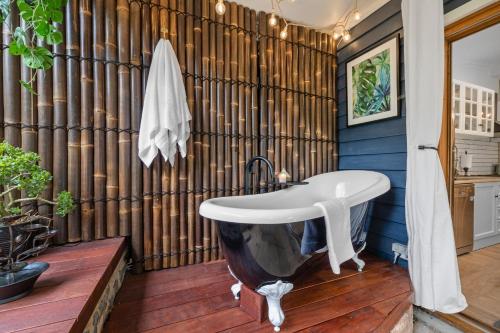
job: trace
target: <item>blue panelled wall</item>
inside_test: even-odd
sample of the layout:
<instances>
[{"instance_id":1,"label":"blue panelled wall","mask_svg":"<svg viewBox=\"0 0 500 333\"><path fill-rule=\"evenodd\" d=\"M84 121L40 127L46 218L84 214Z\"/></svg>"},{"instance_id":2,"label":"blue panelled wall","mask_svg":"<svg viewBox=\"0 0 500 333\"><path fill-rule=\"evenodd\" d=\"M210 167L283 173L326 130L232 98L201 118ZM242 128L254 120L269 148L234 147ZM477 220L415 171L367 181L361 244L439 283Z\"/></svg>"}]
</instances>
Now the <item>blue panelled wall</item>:
<instances>
[{"instance_id":1,"label":"blue panelled wall","mask_svg":"<svg viewBox=\"0 0 500 333\"><path fill-rule=\"evenodd\" d=\"M391 190L383 196L376 199L372 215L372 221L368 238L368 250L386 259L392 259L392 243L396 242L406 244L408 239L406 230L405 217L406 148L406 113L404 99L404 72L403 33L400 0L392 0L351 29L352 38L349 43L340 43L337 53L338 140L339 164L339 170L354 169L374 170L385 174L391 179ZM361 125L347 128L346 116L347 111L346 66L347 62L395 36L399 37L400 42L399 95L399 103L400 117ZM444 0L444 7L446 12L454 9L469 0Z\"/></svg>"}]
</instances>

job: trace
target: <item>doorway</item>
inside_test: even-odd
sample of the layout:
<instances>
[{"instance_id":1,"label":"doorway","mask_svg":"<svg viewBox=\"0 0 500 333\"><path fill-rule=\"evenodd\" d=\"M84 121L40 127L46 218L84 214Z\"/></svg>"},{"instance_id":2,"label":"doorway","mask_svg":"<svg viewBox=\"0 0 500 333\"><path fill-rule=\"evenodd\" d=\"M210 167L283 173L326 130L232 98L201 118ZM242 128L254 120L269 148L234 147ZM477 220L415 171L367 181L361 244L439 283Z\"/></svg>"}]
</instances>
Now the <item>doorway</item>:
<instances>
[{"instance_id":1,"label":"doorway","mask_svg":"<svg viewBox=\"0 0 500 333\"><path fill-rule=\"evenodd\" d=\"M453 224L463 291L470 306L459 315L444 316L466 331L500 331L500 166L500 116L499 112L500 70L500 3L496 3L446 27L445 34L446 75L444 120L439 152L447 180L453 217Z\"/></svg>"}]
</instances>

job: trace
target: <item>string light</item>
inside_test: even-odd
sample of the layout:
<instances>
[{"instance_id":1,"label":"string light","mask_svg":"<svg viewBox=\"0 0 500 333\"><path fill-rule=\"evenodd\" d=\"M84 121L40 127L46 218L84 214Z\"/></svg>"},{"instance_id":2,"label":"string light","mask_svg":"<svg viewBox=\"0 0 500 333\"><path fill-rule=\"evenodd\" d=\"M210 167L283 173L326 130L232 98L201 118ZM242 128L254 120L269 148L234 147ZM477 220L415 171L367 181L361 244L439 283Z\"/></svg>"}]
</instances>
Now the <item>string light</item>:
<instances>
[{"instance_id":1,"label":"string light","mask_svg":"<svg viewBox=\"0 0 500 333\"><path fill-rule=\"evenodd\" d=\"M349 41L352 37L350 31L348 30L349 22L351 18L358 22L361 18L361 14L358 8L357 0L355 0L353 9L349 12L347 14L344 18L335 24L332 30L332 35L334 39L339 41L339 43L343 41Z\"/></svg>"},{"instance_id":2,"label":"string light","mask_svg":"<svg viewBox=\"0 0 500 333\"><path fill-rule=\"evenodd\" d=\"M273 27L277 25L278 21L275 15L275 13L272 13L269 19L269 25Z\"/></svg>"},{"instance_id":3,"label":"string light","mask_svg":"<svg viewBox=\"0 0 500 333\"><path fill-rule=\"evenodd\" d=\"M218 15L224 15L226 10L226 7L224 3L224 0L218 0L215 6L215 10Z\"/></svg>"},{"instance_id":4,"label":"string light","mask_svg":"<svg viewBox=\"0 0 500 333\"><path fill-rule=\"evenodd\" d=\"M288 35L287 29L288 25L285 25L285 26L281 32L280 33L280 37L281 39L285 39L289 36Z\"/></svg>"}]
</instances>

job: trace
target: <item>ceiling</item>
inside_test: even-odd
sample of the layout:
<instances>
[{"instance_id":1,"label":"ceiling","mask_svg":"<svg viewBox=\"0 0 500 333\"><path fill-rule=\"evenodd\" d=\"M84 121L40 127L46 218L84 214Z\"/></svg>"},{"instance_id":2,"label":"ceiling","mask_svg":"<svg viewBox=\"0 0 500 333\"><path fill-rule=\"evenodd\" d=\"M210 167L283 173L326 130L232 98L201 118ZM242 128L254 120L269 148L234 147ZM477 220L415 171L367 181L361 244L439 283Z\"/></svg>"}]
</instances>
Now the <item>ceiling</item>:
<instances>
[{"instance_id":1,"label":"ceiling","mask_svg":"<svg viewBox=\"0 0 500 333\"><path fill-rule=\"evenodd\" d=\"M473 65L483 67L488 67L491 76L500 76L500 43L498 43L498 36L500 36L500 24L498 24L489 28L476 33L453 43L453 65Z\"/></svg>"},{"instance_id":2,"label":"ceiling","mask_svg":"<svg viewBox=\"0 0 500 333\"><path fill-rule=\"evenodd\" d=\"M332 26L346 15L347 12L354 7L355 0L296 0L293 2L289 0L283 0L281 3L282 15L289 20L304 25L313 27L317 29L322 30ZM390 0L358 0L358 6L363 19ZM259 11L272 12L271 0L235 0L236 2L253 9Z\"/></svg>"}]
</instances>

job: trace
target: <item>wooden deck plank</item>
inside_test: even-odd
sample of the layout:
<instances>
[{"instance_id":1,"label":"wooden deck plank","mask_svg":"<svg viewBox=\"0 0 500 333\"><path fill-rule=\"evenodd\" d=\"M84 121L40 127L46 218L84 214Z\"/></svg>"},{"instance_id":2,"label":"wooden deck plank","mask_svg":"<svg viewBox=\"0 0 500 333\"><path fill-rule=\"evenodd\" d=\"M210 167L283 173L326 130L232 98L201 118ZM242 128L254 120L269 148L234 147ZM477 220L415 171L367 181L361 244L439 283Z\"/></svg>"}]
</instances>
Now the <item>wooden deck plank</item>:
<instances>
[{"instance_id":1,"label":"wooden deck plank","mask_svg":"<svg viewBox=\"0 0 500 333\"><path fill-rule=\"evenodd\" d=\"M468 302L468 307L461 313L467 317L493 329L495 322L500 320L500 244L488 247L457 257L458 261L462 286L462 290Z\"/></svg>"},{"instance_id":2,"label":"wooden deck plank","mask_svg":"<svg viewBox=\"0 0 500 333\"><path fill-rule=\"evenodd\" d=\"M400 277L384 280L373 286L362 288L321 301L312 303L285 311L286 320L282 327L282 332L295 332L341 316L381 301L401 294L410 291L409 280ZM272 328L271 324L267 322L260 324L252 322L230 330L234 333L239 332L269 332Z\"/></svg>"},{"instance_id":3,"label":"wooden deck plank","mask_svg":"<svg viewBox=\"0 0 500 333\"><path fill-rule=\"evenodd\" d=\"M272 327L266 319L262 324L257 322L239 306L239 301L234 300L229 288L234 281L227 272L227 268L223 260L210 266L203 264L177 269L158 271L141 275L127 277L109 321L105 327L105 332L152 332L201 332L205 333L220 332L272 332ZM370 332L377 329L401 303L405 301L412 292L407 272L403 269L372 256L368 256L366 270L359 273L353 263L342 265L341 275L333 275L327 260L309 274L294 282L295 288L292 293L286 295L282 302L286 317L285 322L282 327L282 332Z\"/></svg>"},{"instance_id":4,"label":"wooden deck plank","mask_svg":"<svg viewBox=\"0 0 500 333\"><path fill-rule=\"evenodd\" d=\"M127 284L125 289L124 287L122 292L120 292L117 298L117 302L128 302L157 295L160 295L175 291L189 290L190 289L202 286L209 285L231 278L230 273L226 272L213 275L203 276L197 275L199 278L191 278L187 277L182 280L177 280L165 283L150 283L147 278L139 282L132 284Z\"/></svg>"},{"instance_id":5,"label":"wooden deck plank","mask_svg":"<svg viewBox=\"0 0 500 333\"><path fill-rule=\"evenodd\" d=\"M116 238L69 246L63 246L50 249L34 260L48 262L49 268L39 279L35 285L34 290L27 296L16 301L0 305L0 332L4 333L11 332L82 332L94 308L125 249L125 238Z\"/></svg>"},{"instance_id":6,"label":"wooden deck plank","mask_svg":"<svg viewBox=\"0 0 500 333\"><path fill-rule=\"evenodd\" d=\"M230 309L218 312L208 315L184 321L171 325L159 327L155 329L146 331L148 333L187 333L185 332L194 333L220 332L255 320L239 308Z\"/></svg>"},{"instance_id":7,"label":"wooden deck plank","mask_svg":"<svg viewBox=\"0 0 500 333\"><path fill-rule=\"evenodd\" d=\"M140 332L153 329L159 327L202 316L231 308L237 307L239 304L230 293L224 294L196 301L143 313L137 316L130 316L121 320L110 321L108 328L109 332Z\"/></svg>"},{"instance_id":8,"label":"wooden deck plank","mask_svg":"<svg viewBox=\"0 0 500 333\"><path fill-rule=\"evenodd\" d=\"M229 279L214 284L198 287L191 289L187 292L184 290L176 291L160 295L157 295L124 303L116 302L112 313L109 320L114 320L115 317L120 318L126 318L129 316L137 316L143 313L174 306L216 296L223 294L227 294L230 289L231 285L235 283L234 279Z\"/></svg>"}]
</instances>

